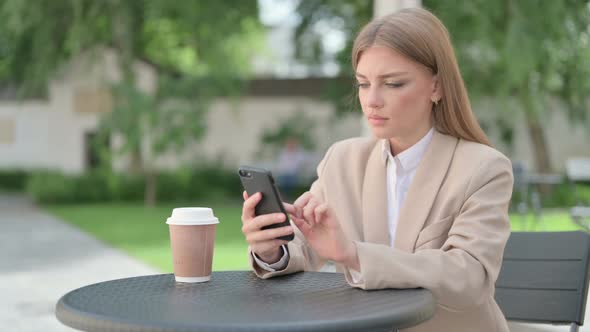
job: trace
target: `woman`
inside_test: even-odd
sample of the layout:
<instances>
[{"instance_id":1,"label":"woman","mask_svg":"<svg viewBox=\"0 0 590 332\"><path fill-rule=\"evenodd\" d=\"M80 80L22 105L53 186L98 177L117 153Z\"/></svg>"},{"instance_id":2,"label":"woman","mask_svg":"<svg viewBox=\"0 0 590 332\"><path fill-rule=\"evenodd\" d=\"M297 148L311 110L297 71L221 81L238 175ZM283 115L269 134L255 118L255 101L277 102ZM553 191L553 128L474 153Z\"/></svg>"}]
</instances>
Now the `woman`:
<instances>
[{"instance_id":1,"label":"woman","mask_svg":"<svg viewBox=\"0 0 590 332\"><path fill-rule=\"evenodd\" d=\"M474 117L446 29L434 15L424 9L407 9L371 22L363 28L354 42L352 62L356 75L360 104L375 137L350 139L333 144L318 167L318 178L309 191L286 207L294 225L261 231L262 226L283 221L284 216L271 214L255 217L254 208L261 197L259 193L249 197L244 193L243 232L250 246L253 269L259 277L264 278L306 270L318 270L330 259L352 287L368 289L424 287L432 291L438 303L434 318L407 331L508 331L507 323L494 299L495 283L500 269L503 252L510 230L507 212L513 183L510 161L493 148ZM297 239L288 243L274 239L294 232Z\"/></svg>"}]
</instances>

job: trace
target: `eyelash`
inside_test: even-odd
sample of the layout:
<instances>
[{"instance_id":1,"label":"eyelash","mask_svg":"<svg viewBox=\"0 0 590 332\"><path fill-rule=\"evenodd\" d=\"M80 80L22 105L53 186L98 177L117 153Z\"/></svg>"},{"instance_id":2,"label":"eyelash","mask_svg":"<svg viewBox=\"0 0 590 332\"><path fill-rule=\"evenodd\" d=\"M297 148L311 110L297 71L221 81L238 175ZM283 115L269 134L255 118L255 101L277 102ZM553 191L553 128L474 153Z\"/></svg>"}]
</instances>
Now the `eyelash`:
<instances>
[{"instance_id":1,"label":"eyelash","mask_svg":"<svg viewBox=\"0 0 590 332\"><path fill-rule=\"evenodd\" d=\"M384 85L391 88L400 88L404 86L406 84L404 83L385 83ZM369 83L365 83L355 82L356 88L361 89L368 88L370 84Z\"/></svg>"},{"instance_id":2,"label":"eyelash","mask_svg":"<svg viewBox=\"0 0 590 332\"><path fill-rule=\"evenodd\" d=\"M386 86L393 88L399 88L405 85L405 83L385 83Z\"/></svg>"}]
</instances>

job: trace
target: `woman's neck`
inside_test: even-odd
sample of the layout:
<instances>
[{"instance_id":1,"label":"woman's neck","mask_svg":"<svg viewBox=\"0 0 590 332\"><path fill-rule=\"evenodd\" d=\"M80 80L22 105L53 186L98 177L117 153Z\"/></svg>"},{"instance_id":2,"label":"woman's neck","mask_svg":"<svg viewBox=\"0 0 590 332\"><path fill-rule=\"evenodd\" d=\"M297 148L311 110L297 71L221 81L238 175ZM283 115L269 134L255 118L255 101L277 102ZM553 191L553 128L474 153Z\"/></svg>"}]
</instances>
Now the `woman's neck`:
<instances>
[{"instance_id":1,"label":"woman's neck","mask_svg":"<svg viewBox=\"0 0 590 332\"><path fill-rule=\"evenodd\" d=\"M397 136L389 138L389 141L392 155L394 156L403 152L411 147L421 140L430 130L433 126L429 125L413 132L409 135L401 136Z\"/></svg>"}]
</instances>

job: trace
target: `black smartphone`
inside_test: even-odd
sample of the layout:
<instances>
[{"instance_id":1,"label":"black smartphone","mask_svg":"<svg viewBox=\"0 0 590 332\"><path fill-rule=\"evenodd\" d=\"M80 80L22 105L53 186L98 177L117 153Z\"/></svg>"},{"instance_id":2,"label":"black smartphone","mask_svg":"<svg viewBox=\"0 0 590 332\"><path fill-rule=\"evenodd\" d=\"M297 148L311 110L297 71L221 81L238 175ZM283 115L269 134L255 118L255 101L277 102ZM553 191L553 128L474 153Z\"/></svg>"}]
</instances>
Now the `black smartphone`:
<instances>
[{"instance_id":1,"label":"black smartphone","mask_svg":"<svg viewBox=\"0 0 590 332\"><path fill-rule=\"evenodd\" d=\"M286 217L285 221L267 226L266 226L261 229L276 228L290 225L289 217L285 209L277 187L270 171L263 168L260 168L248 166L240 166L238 172L242 184L249 197L258 192L262 193L262 198L255 208L255 212L256 216L273 213L283 213ZM277 238L283 240L290 241L294 239L294 234Z\"/></svg>"}]
</instances>

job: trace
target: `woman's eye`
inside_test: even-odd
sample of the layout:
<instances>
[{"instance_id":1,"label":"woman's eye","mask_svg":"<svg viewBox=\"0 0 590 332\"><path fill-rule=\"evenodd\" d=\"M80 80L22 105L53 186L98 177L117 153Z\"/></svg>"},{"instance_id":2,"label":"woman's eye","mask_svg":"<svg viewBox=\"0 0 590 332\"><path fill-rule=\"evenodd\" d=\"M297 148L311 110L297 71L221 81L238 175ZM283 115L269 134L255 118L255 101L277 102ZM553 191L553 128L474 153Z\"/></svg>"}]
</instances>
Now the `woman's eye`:
<instances>
[{"instance_id":1,"label":"woman's eye","mask_svg":"<svg viewBox=\"0 0 590 332\"><path fill-rule=\"evenodd\" d=\"M369 87L369 83L366 83L356 82L356 87L360 89L368 88Z\"/></svg>"},{"instance_id":2,"label":"woman's eye","mask_svg":"<svg viewBox=\"0 0 590 332\"><path fill-rule=\"evenodd\" d=\"M399 88L405 85L405 83L385 83L386 86L392 88Z\"/></svg>"}]
</instances>

